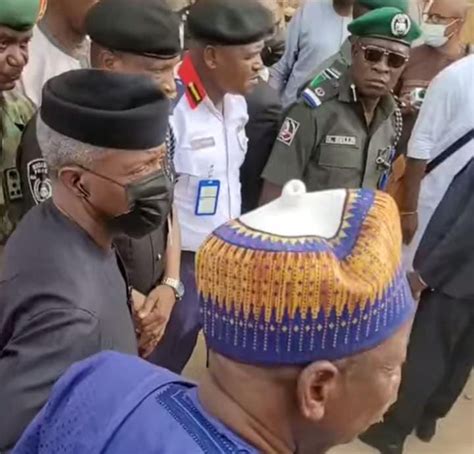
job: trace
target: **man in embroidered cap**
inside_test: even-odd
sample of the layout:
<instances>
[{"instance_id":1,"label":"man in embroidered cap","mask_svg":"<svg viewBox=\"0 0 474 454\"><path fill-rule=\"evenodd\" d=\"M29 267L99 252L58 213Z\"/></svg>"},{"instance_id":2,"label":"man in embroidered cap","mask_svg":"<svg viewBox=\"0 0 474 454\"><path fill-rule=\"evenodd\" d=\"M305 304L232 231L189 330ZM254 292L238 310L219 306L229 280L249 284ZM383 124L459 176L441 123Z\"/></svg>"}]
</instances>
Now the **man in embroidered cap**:
<instances>
[{"instance_id":1,"label":"man in embroidered cap","mask_svg":"<svg viewBox=\"0 0 474 454\"><path fill-rule=\"evenodd\" d=\"M37 126L38 141L52 176L52 198L35 207L25 216L5 247L5 265L0 275L0 451L10 449L45 402L53 384L71 364L103 350L112 350L132 354L137 354L137 343L131 315L129 288L123 268L111 243L116 234L125 234L139 238L160 227L167 219L172 199L171 182L164 169L165 143L168 129L169 101L150 78L93 70L75 70L49 80L43 90L43 99Z\"/></svg>"},{"instance_id":2,"label":"man in embroidered cap","mask_svg":"<svg viewBox=\"0 0 474 454\"><path fill-rule=\"evenodd\" d=\"M396 398L415 306L401 265L401 229L396 205L388 195L370 190L339 190L307 194L302 182L294 181L285 187L282 197L271 204L220 227L206 240L197 254L196 269L201 315L209 353L209 367L199 387L170 372L132 357L115 353L103 353L72 367L57 384L47 405L24 434L14 454L49 454L60 446L68 446L72 452L131 453L151 454L300 453L322 454L337 444L349 442L361 432L380 419Z\"/></svg>"},{"instance_id":3,"label":"man in embroidered cap","mask_svg":"<svg viewBox=\"0 0 474 454\"><path fill-rule=\"evenodd\" d=\"M221 224L241 214L241 199L240 170L247 150L247 138L245 128L248 119L247 106L244 96L257 86L262 65L261 54L265 40L273 29L274 22L271 12L257 0L199 0L190 9L186 25L191 38L188 51L178 72L185 91L176 104L171 121L176 140L174 164L179 177L175 189L175 202L180 222L183 248L181 274L186 292L180 304L186 315L178 325L173 344L165 360L174 371L181 372L193 352L200 328L194 273L195 252L209 234Z\"/></svg>"},{"instance_id":4,"label":"man in embroidered cap","mask_svg":"<svg viewBox=\"0 0 474 454\"><path fill-rule=\"evenodd\" d=\"M30 101L23 96L15 87L28 60L29 53L28 48L33 26L44 11L46 1L40 0L2 0L0 8L0 78L0 151L1 155L0 170L2 183L0 187L0 254L3 245L19 221L23 196L20 186L20 178L16 165L17 151L23 129L33 114L34 108Z\"/></svg>"},{"instance_id":5,"label":"man in embroidered cap","mask_svg":"<svg viewBox=\"0 0 474 454\"><path fill-rule=\"evenodd\" d=\"M276 197L284 184L294 178L302 178L310 190L330 189L339 187L384 189L391 166L394 150L402 131L401 113L391 93L408 61L411 43L421 35L420 29L401 9L386 7L371 11L353 21L348 28L353 36L352 53L353 60L351 67L340 72L330 71L303 93L303 99L290 108L284 121L263 175L265 182L262 193L262 201L266 202Z\"/></svg>"}]
</instances>

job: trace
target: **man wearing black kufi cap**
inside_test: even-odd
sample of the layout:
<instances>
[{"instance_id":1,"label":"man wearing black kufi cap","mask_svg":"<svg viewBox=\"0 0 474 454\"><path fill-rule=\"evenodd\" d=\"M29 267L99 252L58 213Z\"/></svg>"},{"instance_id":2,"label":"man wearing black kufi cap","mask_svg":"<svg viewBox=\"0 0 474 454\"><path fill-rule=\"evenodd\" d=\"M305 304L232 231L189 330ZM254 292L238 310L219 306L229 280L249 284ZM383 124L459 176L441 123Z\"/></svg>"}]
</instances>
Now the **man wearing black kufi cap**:
<instances>
[{"instance_id":1,"label":"man wearing black kufi cap","mask_svg":"<svg viewBox=\"0 0 474 454\"><path fill-rule=\"evenodd\" d=\"M129 289L123 268L112 245L115 234L126 234L138 238L162 226L169 214L172 196L172 183L164 169L165 143L168 129L169 101L150 78L95 70L79 70L66 73L48 81L43 90L43 102L38 119L38 140L52 177L52 198L34 208L25 216L5 247L5 266L0 276L0 377L2 385L0 391L1 408L8 410L8 417L2 417L2 436L8 435L7 447L13 444L46 400L52 385L69 365L96 352L110 349L131 354L137 354L137 343L131 314Z\"/></svg>"},{"instance_id":2,"label":"man wearing black kufi cap","mask_svg":"<svg viewBox=\"0 0 474 454\"><path fill-rule=\"evenodd\" d=\"M180 28L179 17L156 0L136 0L132 3L128 0L102 0L90 9L86 18L85 27L91 40L91 63L94 68L124 73L149 75L169 98L176 98L175 69L181 58ZM175 304L180 297L182 289L179 279L180 258L181 250L177 217L173 216L169 222L139 240L123 235L116 238L115 243L124 262L134 295L135 309L141 313L140 353L161 365L173 369L173 363L160 361L160 352L169 348L169 336L163 339L169 320L179 319L180 305ZM41 188L50 184L48 174L33 171L36 169L47 169L36 139L36 119L28 125L23 137L19 161L25 192L24 207L26 211L50 197L50 191L41 192ZM167 145L168 161L172 163L174 138L170 132ZM148 357L159 341L161 346L154 353L156 357ZM174 179L172 165L167 165L170 175Z\"/></svg>"},{"instance_id":3,"label":"man wearing black kufi cap","mask_svg":"<svg viewBox=\"0 0 474 454\"><path fill-rule=\"evenodd\" d=\"M175 334L177 348L171 353L175 364L184 366L192 353L200 327L194 272L195 252L209 234L219 225L240 214L241 208L240 171L247 149L245 126L248 120L247 107L244 96L259 83L259 73L263 66L260 55L264 45L264 40L273 29L273 18L271 12L257 0L199 0L190 8L187 24L190 36L189 51L184 58L178 73L186 91L176 105L171 121L176 137L176 146L174 164L179 177L175 189L175 205L178 211L182 236L182 279L187 291L179 304L186 308L186 317L182 322L179 333Z\"/></svg>"}]
</instances>

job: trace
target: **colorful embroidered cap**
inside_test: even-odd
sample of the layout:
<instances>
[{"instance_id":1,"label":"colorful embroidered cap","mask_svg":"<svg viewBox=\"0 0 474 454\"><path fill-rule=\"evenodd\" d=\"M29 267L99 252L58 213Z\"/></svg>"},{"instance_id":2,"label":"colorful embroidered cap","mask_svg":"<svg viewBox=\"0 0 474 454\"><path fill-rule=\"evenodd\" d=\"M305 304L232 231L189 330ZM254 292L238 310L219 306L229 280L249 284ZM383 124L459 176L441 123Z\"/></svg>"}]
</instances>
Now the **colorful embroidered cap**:
<instances>
[{"instance_id":1,"label":"colorful embroidered cap","mask_svg":"<svg viewBox=\"0 0 474 454\"><path fill-rule=\"evenodd\" d=\"M0 25L2 25L18 31L26 31L31 29L44 14L47 6L47 0L0 0Z\"/></svg>"},{"instance_id":2,"label":"colorful embroidered cap","mask_svg":"<svg viewBox=\"0 0 474 454\"><path fill-rule=\"evenodd\" d=\"M261 365L304 365L315 361L340 359L374 348L392 336L414 313L415 306L401 262L401 227L396 204L387 194L370 190L338 190L307 193L302 182L292 181L285 186L281 198L217 229L206 241L198 252L196 266L201 315L208 348L238 362Z\"/></svg>"}]
</instances>

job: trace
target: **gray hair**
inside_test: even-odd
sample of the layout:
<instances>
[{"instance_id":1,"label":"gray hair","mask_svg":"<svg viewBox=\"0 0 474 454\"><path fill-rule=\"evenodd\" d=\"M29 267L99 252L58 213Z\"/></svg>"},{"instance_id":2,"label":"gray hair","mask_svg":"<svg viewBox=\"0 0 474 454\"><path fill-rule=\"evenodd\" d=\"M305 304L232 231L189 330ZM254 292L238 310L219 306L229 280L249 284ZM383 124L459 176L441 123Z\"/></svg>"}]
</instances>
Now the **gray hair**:
<instances>
[{"instance_id":1,"label":"gray hair","mask_svg":"<svg viewBox=\"0 0 474 454\"><path fill-rule=\"evenodd\" d=\"M38 114L37 123L37 140L43 156L48 166L50 177L56 177L60 168L70 165L79 165L88 168L95 157L109 150L108 149L87 144L66 136L54 130L45 123Z\"/></svg>"}]
</instances>

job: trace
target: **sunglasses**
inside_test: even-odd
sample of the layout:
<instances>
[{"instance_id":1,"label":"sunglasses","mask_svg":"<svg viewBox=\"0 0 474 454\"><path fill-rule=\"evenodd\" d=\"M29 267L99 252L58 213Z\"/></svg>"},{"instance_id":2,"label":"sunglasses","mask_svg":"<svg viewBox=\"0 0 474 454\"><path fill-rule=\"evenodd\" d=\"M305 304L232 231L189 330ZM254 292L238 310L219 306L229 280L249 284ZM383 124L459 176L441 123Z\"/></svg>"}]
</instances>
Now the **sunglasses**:
<instances>
[{"instance_id":1,"label":"sunglasses","mask_svg":"<svg viewBox=\"0 0 474 454\"><path fill-rule=\"evenodd\" d=\"M389 51L385 49L374 46L365 46L359 43L360 47L364 53L365 60L371 63L376 63L380 62L385 55L387 58L387 62L388 66L392 68L397 69L401 67L409 61L409 57L398 53Z\"/></svg>"}]
</instances>

